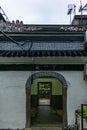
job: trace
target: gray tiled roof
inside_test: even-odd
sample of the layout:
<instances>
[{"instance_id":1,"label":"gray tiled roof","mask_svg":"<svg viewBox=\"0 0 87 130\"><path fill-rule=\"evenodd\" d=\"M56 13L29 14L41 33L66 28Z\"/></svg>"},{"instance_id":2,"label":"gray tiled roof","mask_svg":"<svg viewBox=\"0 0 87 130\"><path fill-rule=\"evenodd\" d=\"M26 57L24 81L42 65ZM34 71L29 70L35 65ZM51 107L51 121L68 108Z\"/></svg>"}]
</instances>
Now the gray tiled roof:
<instances>
[{"instance_id":1,"label":"gray tiled roof","mask_svg":"<svg viewBox=\"0 0 87 130\"><path fill-rule=\"evenodd\" d=\"M33 42L27 41L22 42L24 41L18 42L17 43L21 46L19 46L16 44L12 42L7 41L5 42L0 42L0 50L12 50L10 51L15 50L19 51L18 50L20 51L21 50L25 50L38 51L45 51L43 50L48 51L46 50L51 51L58 51L56 50L60 51L64 50L62 51L66 50L65 51L69 50L67 51L72 50L72 51L75 50L84 50L84 46L82 42L78 41L73 42L75 41L62 41L64 42L60 41L54 41L48 42L50 41L46 42L48 41L44 42L46 41L39 41L35 42L37 41Z\"/></svg>"},{"instance_id":2,"label":"gray tiled roof","mask_svg":"<svg viewBox=\"0 0 87 130\"><path fill-rule=\"evenodd\" d=\"M32 50L54 50L52 51L57 50L62 50L60 51L65 50L83 50L84 48L82 43L78 42L61 42L57 41L59 42L42 42L44 43L40 42L37 42L36 44L36 41L32 47Z\"/></svg>"}]
</instances>

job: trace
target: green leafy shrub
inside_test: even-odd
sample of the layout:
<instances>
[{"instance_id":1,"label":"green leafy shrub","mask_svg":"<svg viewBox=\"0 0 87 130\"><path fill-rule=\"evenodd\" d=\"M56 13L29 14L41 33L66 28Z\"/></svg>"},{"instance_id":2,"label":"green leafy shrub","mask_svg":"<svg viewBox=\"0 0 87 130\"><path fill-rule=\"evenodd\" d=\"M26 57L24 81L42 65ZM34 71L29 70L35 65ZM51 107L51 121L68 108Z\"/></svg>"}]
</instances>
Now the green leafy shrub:
<instances>
[{"instance_id":1,"label":"green leafy shrub","mask_svg":"<svg viewBox=\"0 0 87 130\"><path fill-rule=\"evenodd\" d=\"M83 106L83 118L87 120L87 106ZM77 110L77 112L80 116L81 115L81 108Z\"/></svg>"},{"instance_id":2,"label":"green leafy shrub","mask_svg":"<svg viewBox=\"0 0 87 130\"><path fill-rule=\"evenodd\" d=\"M83 106L83 119L84 117L87 121L87 106Z\"/></svg>"}]
</instances>

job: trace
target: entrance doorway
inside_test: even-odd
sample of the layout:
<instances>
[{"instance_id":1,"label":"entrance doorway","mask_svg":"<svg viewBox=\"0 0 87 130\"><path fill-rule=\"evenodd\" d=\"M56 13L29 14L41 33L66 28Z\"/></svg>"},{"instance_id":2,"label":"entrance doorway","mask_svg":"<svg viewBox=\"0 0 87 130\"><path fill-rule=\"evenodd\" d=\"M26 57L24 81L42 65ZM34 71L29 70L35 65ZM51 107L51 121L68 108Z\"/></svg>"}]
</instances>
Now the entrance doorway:
<instances>
[{"instance_id":1,"label":"entrance doorway","mask_svg":"<svg viewBox=\"0 0 87 130\"><path fill-rule=\"evenodd\" d=\"M61 128L67 125L67 84L65 79L61 74L54 72L44 71L42 72L38 72L31 75L27 81L26 86L26 128L28 128L32 126L30 125L41 126L39 125L45 126L49 124L51 126L57 125L58 127L60 124ZM44 102L43 100L44 98Z\"/></svg>"},{"instance_id":2,"label":"entrance doorway","mask_svg":"<svg viewBox=\"0 0 87 130\"><path fill-rule=\"evenodd\" d=\"M49 105L50 107L51 103L51 99L52 87L52 83L50 82L38 82L38 103L39 107L41 105Z\"/></svg>"}]
</instances>

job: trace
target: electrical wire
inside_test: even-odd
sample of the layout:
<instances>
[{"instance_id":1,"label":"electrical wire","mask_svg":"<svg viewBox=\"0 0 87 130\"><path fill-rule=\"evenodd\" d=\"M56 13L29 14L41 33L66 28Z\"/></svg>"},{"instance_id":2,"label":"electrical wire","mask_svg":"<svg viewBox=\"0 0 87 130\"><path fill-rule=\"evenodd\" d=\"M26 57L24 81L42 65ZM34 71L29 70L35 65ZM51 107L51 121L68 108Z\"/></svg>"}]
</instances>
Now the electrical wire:
<instances>
[{"instance_id":1,"label":"electrical wire","mask_svg":"<svg viewBox=\"0 0 87 130\"><path fill-rule=\"evenodd\" d=\"M25 49L23 47L26 43L27 42L21 43L20 43L16 41L12 38L7 35L7 34L0 30L1 33L7 38L18 46L22 49ZM32 40L30 46L28 50L30 51L33 45L33 44Z\"/></svg>"},{"instance_id":2,"label":"electrical wire","mask_svg":"<svg viewBox=\"0 0 87 130\"><path fill-rule=\"evenodd\" d=\"M0 30L1 33L7 38L18 46L22 49L24 48L20 45L21 44L17 42L12 38L7 35L7 34Z\"/></svg>"}]
</instances>

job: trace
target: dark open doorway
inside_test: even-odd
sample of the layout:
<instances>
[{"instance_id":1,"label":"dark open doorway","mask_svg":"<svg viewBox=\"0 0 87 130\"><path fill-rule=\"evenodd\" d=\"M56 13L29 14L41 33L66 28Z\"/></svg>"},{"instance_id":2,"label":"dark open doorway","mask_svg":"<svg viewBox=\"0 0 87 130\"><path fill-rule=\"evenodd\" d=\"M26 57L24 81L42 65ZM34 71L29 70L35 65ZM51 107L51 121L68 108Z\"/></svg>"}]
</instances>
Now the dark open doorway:
<instances>
[{"instance_id":1,"label":"dark open doorway","mask_svg":"<svg viewBox=\"0 0 87 130\"><path fill-rule=\"evenodd\" d=\"M41 105L51 105L51 99L52 87L52 83L50 82L38 82L38 103L39 107Z\"/></svg>"},{"instance_id":2,"label":"dark open doorway","mask_svg":"<svg viewBox=\"0 0 87 130\"><path fill-rule=\"evenodd\" d=\"M66 125L67 125L67 84L65 79L61 74L54 72L38 72L30 76L26 84L26 127L28 128L32 126L30 125L37 126L41 125L45 126L49 124L51 126L55 125L63 127ZM42 97L46 99L45 100L49 99L49 103L47 105L46 103L41 105L40 103L39 105L39 99L42 99ZM48 88L47 93L45 87L45 82L47 86L46 88ZM44 86L40 88L41 85L43 85ZM41 94L41 93L45 93L46 94ZM43 87L44 89L44 90L42 89ZM33 112L34 114L31 113ZM32 83L31 81L32 79ZM42 84L39 84L40 83Z\"/></svg>"}]
</instances>

